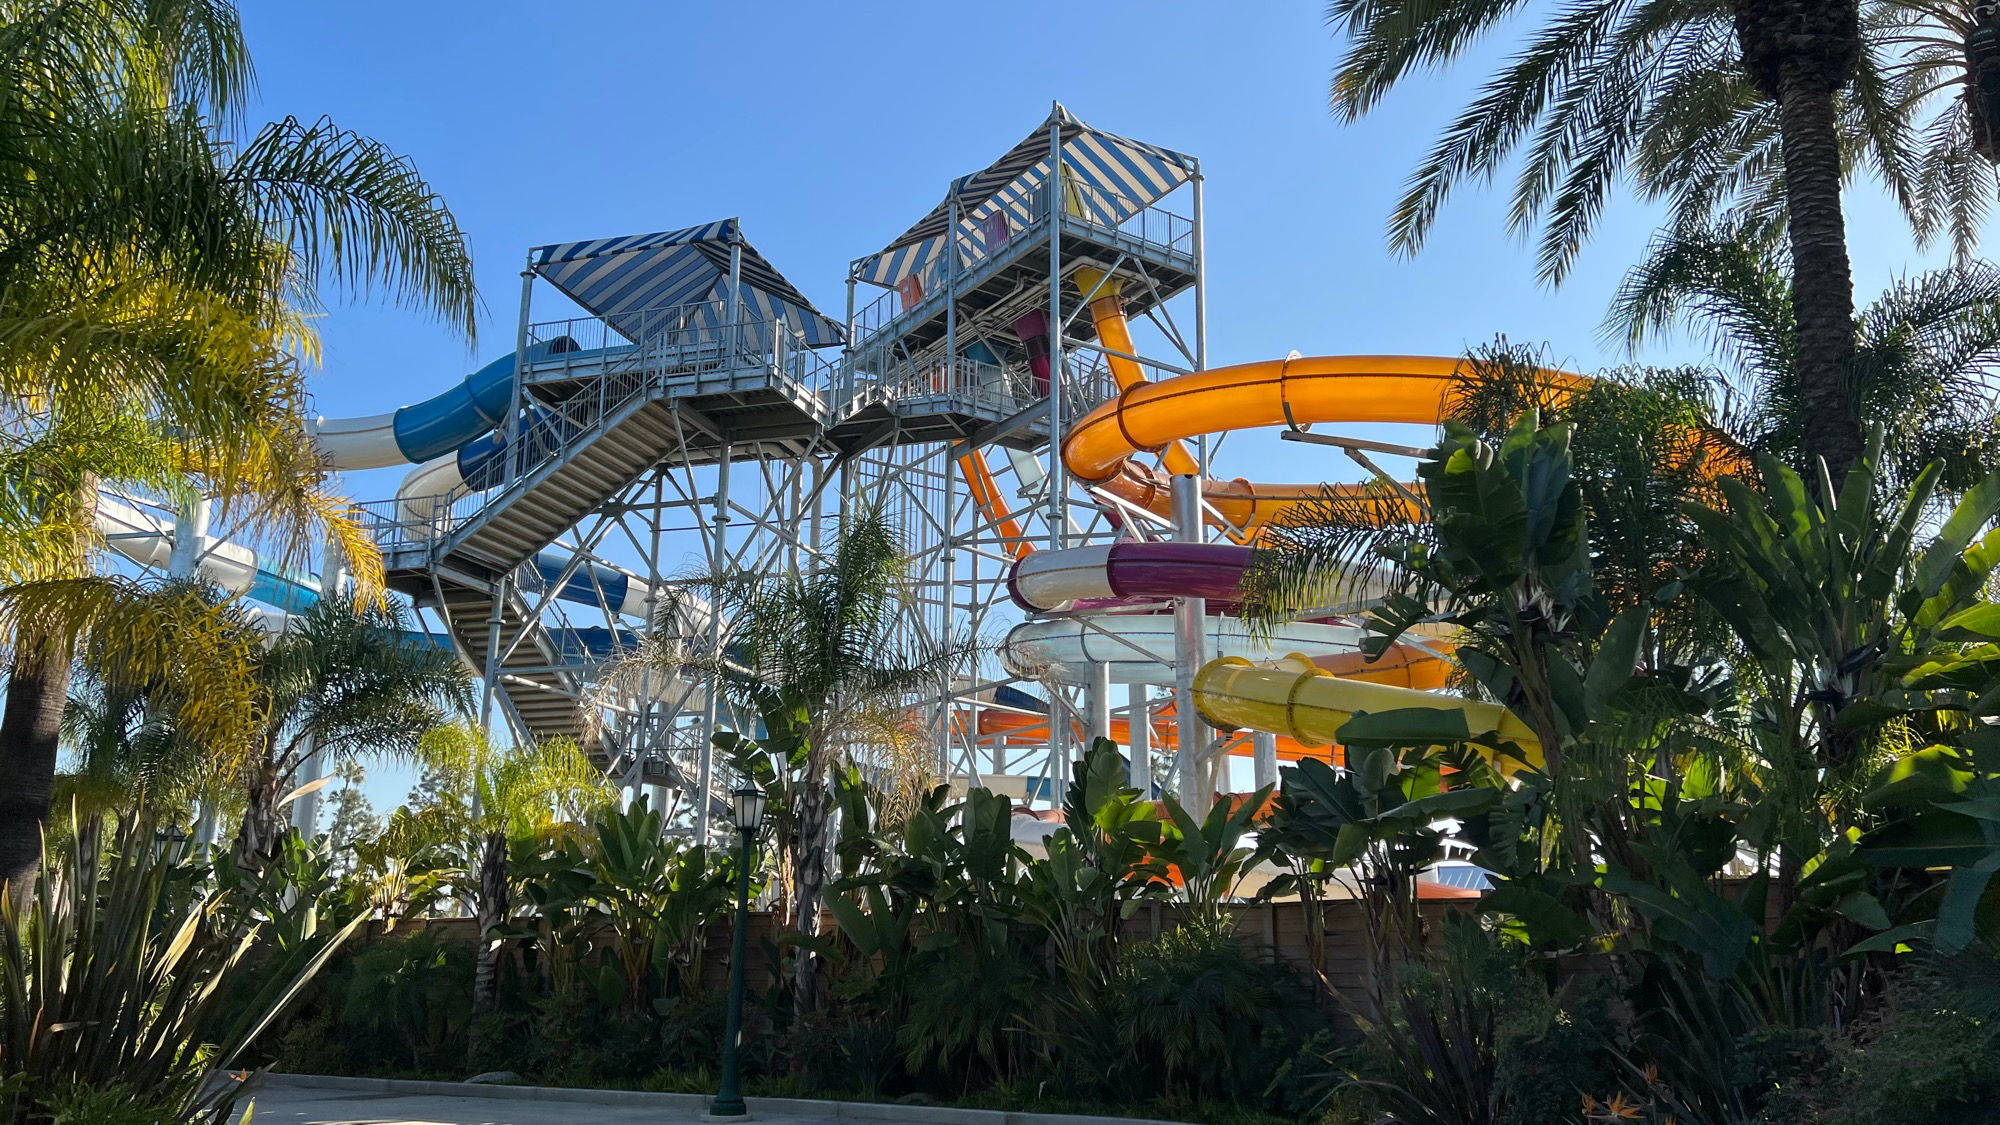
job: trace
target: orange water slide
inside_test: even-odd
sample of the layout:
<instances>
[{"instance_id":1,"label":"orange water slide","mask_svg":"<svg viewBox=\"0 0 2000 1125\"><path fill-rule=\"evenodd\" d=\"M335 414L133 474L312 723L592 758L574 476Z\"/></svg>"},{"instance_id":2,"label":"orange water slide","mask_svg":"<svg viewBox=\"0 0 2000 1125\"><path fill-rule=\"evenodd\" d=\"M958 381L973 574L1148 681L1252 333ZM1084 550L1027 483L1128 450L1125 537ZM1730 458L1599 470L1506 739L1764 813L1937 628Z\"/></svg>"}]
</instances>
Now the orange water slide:
<instances>
[{"instance_id":1,"label":"orange water slide","mask_svg":"<svg viewBox=\"0 0 2000 1125\"><path fill-rule=\"evenodd\" d=\"M1133 464L1136 454L1158 451L1203 434L1288 425L1382 423L1437 425L1462 362L1458 358L1423 356L1339 356L1264 361L1192 373L1161 382L1137 383L1083 417L1063 438L1064 464L1076 479L1164 517L1172 511L1169 475ZM1275 484L1212 480L1204 481L1204 500L1239 530L1252 533L1296 508L1332 495L1373 505L1384 519L1419 517L1408 496L1371 485ZM1582 376L1550 370L1545 373L1552 382L1582 387Z\"/></svg>"},{"instance_id":2,"label":"orange water slide","mask_svg":"<svg viewBox=\"0 0 2000 1125\"><path fill-rule=\"evenodd\" d=\"M1009 557L1019 560L1034 550L1034 545L1026 536L1002 493L982 451L972 449L958 459L959 469L965 478L974 503L987 514Z\"/></svg>"}]
</instances>

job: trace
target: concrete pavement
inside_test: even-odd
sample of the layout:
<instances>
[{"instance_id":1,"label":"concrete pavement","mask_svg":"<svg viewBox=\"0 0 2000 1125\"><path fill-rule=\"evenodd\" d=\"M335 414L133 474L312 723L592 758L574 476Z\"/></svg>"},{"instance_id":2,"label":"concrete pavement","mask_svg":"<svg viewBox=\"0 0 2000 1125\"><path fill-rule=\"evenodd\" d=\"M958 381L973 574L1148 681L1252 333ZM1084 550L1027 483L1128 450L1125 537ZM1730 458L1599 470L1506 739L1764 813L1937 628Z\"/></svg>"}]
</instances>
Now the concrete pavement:
<instances>
[{"instance_id":1,"label":"concrete pavement","mask_svg":"<svg viewBox=\"0 0 2000 1125\"><path fill-rule=\"evenodd\" d=\"M250 1095L256 1105L252 1125L570 1125L635 1125L703 1121L708 1098L700 1095L532 1087L476 1086L453 1083L267 1074L258 1077ZM754 1121L776 1125L823 1125L859 1121L916 1125L1176 1125L1170 1122L891 1104L748 1098Z\"/></svg>"}]
</instances>

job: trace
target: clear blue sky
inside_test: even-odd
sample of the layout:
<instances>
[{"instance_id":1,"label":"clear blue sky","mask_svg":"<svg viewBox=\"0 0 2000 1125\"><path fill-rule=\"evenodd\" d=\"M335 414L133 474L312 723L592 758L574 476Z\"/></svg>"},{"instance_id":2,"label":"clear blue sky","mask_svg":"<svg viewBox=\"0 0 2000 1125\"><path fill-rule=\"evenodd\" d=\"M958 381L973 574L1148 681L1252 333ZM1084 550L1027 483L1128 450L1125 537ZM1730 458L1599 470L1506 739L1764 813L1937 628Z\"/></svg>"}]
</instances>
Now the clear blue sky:
<instances>
[{"instance_id":1,"label":"clear blue sky","mask_svg":"<svg viewBox=\"0 0 2000 1125\"><path fill-rule=\"evenodd\" d=\"M1469 191L1449 206L1427 252L1410 261L1387 252L1383 222L1403 181L1483 67L1412 86L1359 126L1341 126L1326 109L1326 86L1338 49L1317 0L1244 3L831 3L522 3L503 0L361 0L324 4L256 0L245 11L265 116L325 114L410 156L448 199L472 242L485 304L478 360L510 351L523 255L534 244L673 228L738 214L750 239L824 309L839 316L847 262L878 248L938 201L949 179L989 162L1043 119L1055 98L1094 125L1199 156L1208 182L1211 363L1302 353L1455 352L1503 333L1583 370L1624 359L1597 332L1607 296L1652 233L1652 215L1626 198L1615 204L1571 282L1555 293L1536 285L1531 252L1504 231L1504 195ZM374 413L442 390L475 362L465 342L408 313L366 302L333 308L322 325L326 360L316 388L326 415ZM1851 193L1857 278L1863 297L1919 260L1879 192ZM1232 443L1217 470L1254 479L1297 480L1296 449L1268 439ZM360 499L388 494L398 472L349 482ZM1323 475L1350 475L1342 458ZM1650 358L1693 358L1686 348Z\"/></svg>"},{"instance_id":2,"label":"clear blue sky","mask_svg":"<svg viewBox=\"0 0 2000 1125\"><path fill-rule=\"evenodd\" d=\"M1503 332L1584 367L1621 359L1596 334L1605 295L1651 233L1650 214L1623 200L1570 283L1555 293L1536 285L1529 251L1504 231L1501 193L1469 191L1449 207L1428 251L1411 261L1388 254L1382 224L1402 181L1468 87L1471 70L1411 88L1361 125L1341 126L1326 110L1325 89L1338 47L1314 0L1241 4L1116 2L666 4L604 0L566 5L450 0L300 4L264 0L245 6L265 116L326 114L411 156L448 199L473 243L485 305L479 358L510 350L522 255L532 244L677 227L735 213L759 248L837 317L847 261L877 248L940 199L946 180L991 160L1043 118L1055 98L1095 125L1198 155L1208 178L1212 362L1303 352L1451 352ZM334 309L322 325L327 359L316 393L328 415L378 411L444 387L474 359L463 342L409 314L367 303ZM1874 191L1856 193L1856 253L1864 295L1915 257Z\"/></svg>"}]
</instances>

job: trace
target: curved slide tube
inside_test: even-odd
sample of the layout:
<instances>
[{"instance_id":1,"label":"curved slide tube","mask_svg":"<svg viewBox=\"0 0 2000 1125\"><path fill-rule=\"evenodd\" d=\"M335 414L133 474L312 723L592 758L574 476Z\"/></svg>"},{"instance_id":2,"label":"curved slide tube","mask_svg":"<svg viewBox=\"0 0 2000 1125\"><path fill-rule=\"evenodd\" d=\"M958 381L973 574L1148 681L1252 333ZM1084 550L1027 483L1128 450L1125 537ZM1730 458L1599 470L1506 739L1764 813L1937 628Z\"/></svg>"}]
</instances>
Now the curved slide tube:
<instances>
[{"instance_id":1,"label":"curved slide tube","mask_svg":"<svg viewBox=\"0 0 2000 1125\"><path fill-rule=\"evenodd\" d=\"M287 613L300 612L320 600L319 585L316 577L274 565L250 548L232 542L205 540L196 566L199 576L233 595L243 595ZM126 502L127 498L106 489L100 489L96 498L95 527L111 549L136 564L166 572L171 557L175 532L174 520L168 515Z\"/></svg>"},{"instance_id":2,"label":"curved slide tube","mask_svg":"<svg viewBox=\"0 0 2000 1125\"><path fill-rule=\"evenodd\" d=\"M1001 658L1011 674L1031 678L1049 675L1072 682L1088 682L1092 665L1107 666L1113 683L1165 685L1174 682L1174 620L1165 614L1130 614L1029 621L1012 628L1001 647ZM1203 619L1206 651L1266 661L1299 649L1321 652L1357 653L1362 634L1353 626L1300 621L1277 627L1268 635L1255 635L1237 619L1212 615Z\"/></svg>"},{"instance_id":3,"label":"curved slide tube","mask_svg":"<svg viewBox=\"0 0 2000 1125\"><path fill-rule=\"evenodd\" d=\"M384 414L340 419L318 419L313 429L313 439L331 467L340 470L374 469L401 464L419 464L458 451L500 427L514 399L515 353L510 353L479 368L455 386L431 398ZM565 336L531 346L527 354L530 362L579 350L574 342Z\"/></svg>"},{"instance_id":4,"label":"curved slide tube","mask_svg":"<svg viewBox=\"0 0 2000 1125\"><path fill-rule=\"evenodd\" d=\"M1308 747L1335 746L1339 729L1357 713L1419 708L1456 712L1464 718L1466 735L1491 735L1517 743L1532 761L1540 761L1540 744L1526 724L1499 704L1343 678L1318 667L1302 656L1293 655L1264 667L1230 656L1210 661L1195 675L1195 705L1205 720L1220 729L1250 729L1275 732Z\"/></svg>"},{"instance_id":5,"label":"curved slide tube","mask_svg":"<svg viewBox=\"0 0 2000 1125\"><path fill-rule=\"evenodd\" d=\"M1014 603L1031 612L1094 612L1177 597L1202 597L1211 611L1229 612L1240 603L1242 577L1255 554L1250 548L1221 544L1127 542L1034 553L1016 561L1010 568L1008 588ZM1337 650L1313 656L1315 665L1334 674L1419 690L1443 687L1448 673L1447 661L1435 652L1415 644L1399 643L1372 662L1345 640ZM1018 638L1025 643L1042 643L1047 631L1026 630ZM1039 652L1020 656L1024 667L1047 654ZM1097 618L1099 624L1118 618Z\"/></svg>"},{"instance_id":6,"label":"curved slide tube","mask_svg":"<svg viewBox=\"0 0 2000 1125\"><path fill-rule=\"evenodd\" d=\"M1166 476L1129 464L1131 458L1201 435L1243 429L1322 423L1374 423L1437 424L1461 359L1417 356L1344 356L1295 358L1215 368L1162 381L1137 384L1090 412L1064 435L1061 456L1074 478L1162 516L1172 509ZM1270 484L1205 480L1203 499L1239 528L1253 530L1329 493L1378 506L1384 519L1415 513L1405 498L1366 485ZM1551 381L1581 386L1582 376L1548 370Z\"/></svg>"}]
</instances>

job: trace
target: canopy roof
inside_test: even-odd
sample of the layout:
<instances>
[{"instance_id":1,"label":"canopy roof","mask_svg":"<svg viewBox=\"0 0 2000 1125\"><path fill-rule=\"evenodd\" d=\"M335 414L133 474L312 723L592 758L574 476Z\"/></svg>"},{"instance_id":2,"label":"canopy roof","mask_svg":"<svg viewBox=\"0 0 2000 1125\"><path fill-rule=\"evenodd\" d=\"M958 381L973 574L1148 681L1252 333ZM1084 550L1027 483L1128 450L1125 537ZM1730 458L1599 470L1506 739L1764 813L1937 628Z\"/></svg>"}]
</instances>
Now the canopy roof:
<instances>
[{"instance_id":1,"label":"canopy roof","mask_svg":"<svg viewBox=\"0 0 2000 1125\"><path fill-rule=\"evenodd\" d=\"M842 344L842 329L817 310L796 288L743 238L738 218L730 218L680 230L542 246L529 252L533 271L636 343L645 332L639 312L707 301L722 309L729 296L729 267L731 243L741 243L742 306L747 320L782 320L799 333L812 348ZM720 315L712 312L699 319L720 321Z\"/></svg>"},{"instance_id":2,"label":"canopy roof","mask_svg":"<svg viewBox=\"0 0 2000 1125\"><path fill-rule=\"evenodd\" d=\"M944 201L882 250L855 262L856 278L887 287L941 259L954 199L959 207L961 238L983 252L988 215L1006 212L1016 230L1036 218L1031 205L1051 173L1051 128L1057 129L1065 181L1082 187L1065 205L1097 222L1114 227L1173 191L1193 175L1199 163L1185 154L1093 129L1057 102L1048 120L992 164L952 182Z\"/></svg>"}]
</instances>

